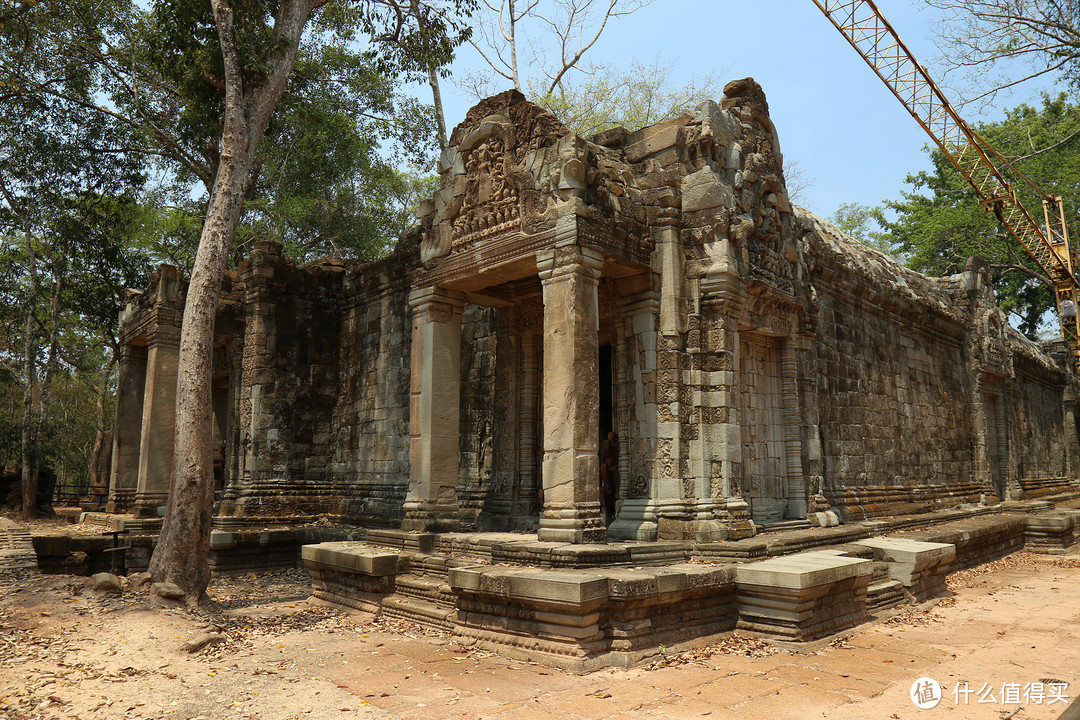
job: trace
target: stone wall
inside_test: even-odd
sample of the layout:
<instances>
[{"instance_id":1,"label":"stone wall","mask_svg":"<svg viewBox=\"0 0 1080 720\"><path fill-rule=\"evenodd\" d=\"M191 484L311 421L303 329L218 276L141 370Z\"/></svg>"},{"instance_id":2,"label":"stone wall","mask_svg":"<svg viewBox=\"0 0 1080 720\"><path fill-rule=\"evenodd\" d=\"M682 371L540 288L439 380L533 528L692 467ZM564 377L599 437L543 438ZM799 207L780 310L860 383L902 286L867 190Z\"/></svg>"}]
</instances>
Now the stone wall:
<instances>
[{"instance_id":1,"label":"stone wall","mask_svg":"<svg viewBox=\"0 0 1080 720\"><path fill-rule=\"evenodd\" d=\"M370 526L436 531L451 529L528 530L538 526L540 539L579 543L615 540L727 541L751 536L760 528L825 524L1052 493L1080 472L1075 416L1076 384L1061 348L1036 346L1011 329L995 303L987 267L976 260L952 278L924 278L849 237L788 199L779 142L762 89L749 78L728 84L723 98L652 127L580 138L514 91L482 101L455 130L439 164L442 185L390 257L375 263L328 260L297 268L274 243L259 243L223 295L215 354L215 403L224 487L219 514L233 525L317 516ZM122 322L121 411L140 420L117 434L112 498L152 513L164 498L170 361L175 355L184 286L174 270L161 271L148 291L132 294ZM606 471L617 489L612 502L600 503L599 455L609 430L617 435L619 456Z\"/></svg>"},{"instance_id":2,"label":"stone wall","mask_svg":"<svg viewBox=\"0 0 1080 720\"><path fill-rule=\"evenodd\" d=\"M813 351L817 359L819 428L826 484L823 494L849 520L887 513L904 513L965 502L977 502L984 489L973 478L971 382L964 354L968 331L951 293L951 281L926 279L843 237L826 223L817 223L818 232L807 233L816 267L811 281L817 292L816 335Z\"/></svg>"},{"instance_id":3,"label":"stone wall","mask_svg":"<svg viewBox=\"0 0 1080 720\"><path fill-rule=\"evenodd\" d=\"M330 457L332 409L336 406L339 365L339 322L337 306L344 268L341 262L330 262L299 268L281 254L281 246L271 243L258 243L251 257L240 266L245 326L237 422L240 439L238 476L229 479L221 509L223 515L286 516L334 511L335 489L327 482L326 465Z\"/></svg>"},{"instance_id":4,"label":"stone wall","mask_svg":"<svg viewBox=\"0 0 1080 720\"><path fill-rule=\"evenodd\" d=\"M333 483L345 489L346 497L340 509L341 517L347 521L378 527L394 526L401 521L405 487L402 479L408 476L408 455L409 363L411 336L408 302L407 251L384 261L352 270L346 275L340 337L341 366L338 384L338 402L333 414L333 443L328 471Z\"/></svg>"}]
</instances>

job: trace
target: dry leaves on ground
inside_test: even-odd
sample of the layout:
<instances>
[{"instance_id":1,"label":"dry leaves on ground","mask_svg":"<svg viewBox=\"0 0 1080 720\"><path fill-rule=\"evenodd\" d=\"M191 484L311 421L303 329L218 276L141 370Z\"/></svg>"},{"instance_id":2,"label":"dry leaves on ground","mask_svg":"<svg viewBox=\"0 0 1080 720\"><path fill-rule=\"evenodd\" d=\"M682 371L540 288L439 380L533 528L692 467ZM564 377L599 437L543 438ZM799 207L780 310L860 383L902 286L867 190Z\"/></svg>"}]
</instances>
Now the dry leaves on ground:
<instances>
[{"instance_id":1,"label":"dry leaves on ground","mask_svg":"<svg viewBox=\"0 0 1080 720\"><path fill-rule=\"evenodd\" d=\"M757 638L734 634L721 641L698 649L674 653L665 653L648 665L647 669L652 670L681 665L711 666L710 658L717 655L731 655L757 658L770 656L782 651L766 641Z\"/></svg>"}]
</instances>

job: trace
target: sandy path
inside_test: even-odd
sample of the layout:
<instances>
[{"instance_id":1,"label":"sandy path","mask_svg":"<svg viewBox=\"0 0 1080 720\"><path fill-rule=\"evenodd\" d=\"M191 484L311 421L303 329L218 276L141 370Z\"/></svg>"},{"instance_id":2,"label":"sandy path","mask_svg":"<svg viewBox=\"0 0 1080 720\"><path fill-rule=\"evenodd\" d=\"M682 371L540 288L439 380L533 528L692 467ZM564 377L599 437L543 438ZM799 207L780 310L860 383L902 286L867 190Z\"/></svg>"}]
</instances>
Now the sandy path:
<instances>
[{"instance_id":1,"label":"sandy path","mask_svg":"<svg viewBox=\"0 0 1080 720\"><path fill-rule=\"evenodd\" d=\"M909 612L798 654L746 638L721 642L716 655L701 651L662 658L652 666L577 676L467 647L447 636L403 623L375 621L363 613L345 612L311 599L305 575L298 571L214 582L211 591L225 609L219 614L194 613L179 607L164 608L142 595L100 596L89 591L87 578L42 575L26 569L0 569L0 718L29 719L185 718L267 720L302 718L606 718L741 718L746 719L997 718L1023 704L1016 720L1059 717L1065 704L1031 699L1032 683L1061 680L1071 684L1065 692L1071 699L1080 693L1080 557L1053 558L1023 553L950 578L955 595L929 610ZM942 703L930 710L916 709L908 695L913 681L927 675L943 685ZM228 641L191 655L181 646L208 631L222 633ZM1000 690L1006 682L1028 687L1029 699L1003 704ZM971 691L966 703L953 698L954 685L965 681ZM995 703L977 702L982 685L990 685Z\"/></svg>"}]
</instances>

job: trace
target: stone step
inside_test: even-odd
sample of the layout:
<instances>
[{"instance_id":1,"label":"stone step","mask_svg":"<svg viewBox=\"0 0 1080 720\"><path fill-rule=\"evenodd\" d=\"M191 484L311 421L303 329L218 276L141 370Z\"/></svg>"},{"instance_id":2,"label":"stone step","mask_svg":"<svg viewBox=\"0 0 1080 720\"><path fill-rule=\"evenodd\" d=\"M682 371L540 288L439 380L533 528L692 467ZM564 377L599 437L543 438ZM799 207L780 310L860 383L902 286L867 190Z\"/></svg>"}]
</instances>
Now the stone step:
<instances>
[{"instance_id":1,"label":"stone step","mask_svg":"<svg viewBox=\"0 0 1080 720\"><path fill-rule=\"evenodd\" d=\"M858 541L859 545L872 549L875 561L888 563L890 578L901 583L909 595L919 603L946 592L945 577L955 559L955 548L953 544L928 542L895 537L879 537Z\"/></svg>"},{"instance_id":2,"label":"stone step","mask_svg":"<svg viewBox=\"0 0 1080 720\"><path fill-rule=\"evenodd\" d=\"M815 551L739 565L736 572L739 627L745 629L790 640L802 641L815 639L867 621L866 599L867 589L873 569L872 560L846 557L827 551Z\"/></svg>"},{"instance_id":3,"label":"stone step","mask_svg":"<svg viewBox=\"0 0 1080 720\"><path fill-rule=\"evenodd\" d=\"M395 582L395 593L391 597L420 600L447 608L454 608L455 596L445 578L403 574L397 576Z\"/></svg>"},{"instance_id":4,"label":"stone step","mask_svg":"<svg viewBox=\"0 0 1080 720\"><path fill-rule=\"evenodd\" d=\"M19 569L36 567L36 557L29 530L15 529L0 530L0 569Z\"/></svg>"},{"instance_id":5,"label":"stone step","mask_svg":"<svg viewBox=\"0 0 1080 720\"><path fill-rule=\"evenodd\" d=\"M866 599L867 611L874 612L884 610L903 603L905 599L904 588L898 580L884 580L868 586Z\"/></svg>"},{"instance_id":6,"label":"stone step","mask_svg":"<svg viewBox=\"0 0 1080 720\"><path fill-rule=\"evenodd\" d=\"M384 598L381 602L381 611L385 616L449 630L453 629L457 611L454 604L454 595L450 593L449 603L441 595L441 588L439 584L423 578L412 576L398 576L397 581L397 592ZM442 586L448 591L449 586ZM430 592L430 597L424 594Z\"/></svg>"},{"instance_id":7,"label":"stone step","mask_svg":"<svg viewBox=\"0 0 1080 720\"><path fill-rule=\"evenodd\" d=\"M793 519L791 520L767 520L757 525L761 532L778 532L809 529L813 526L807 519Z\"/></svg>"}]
</instances>

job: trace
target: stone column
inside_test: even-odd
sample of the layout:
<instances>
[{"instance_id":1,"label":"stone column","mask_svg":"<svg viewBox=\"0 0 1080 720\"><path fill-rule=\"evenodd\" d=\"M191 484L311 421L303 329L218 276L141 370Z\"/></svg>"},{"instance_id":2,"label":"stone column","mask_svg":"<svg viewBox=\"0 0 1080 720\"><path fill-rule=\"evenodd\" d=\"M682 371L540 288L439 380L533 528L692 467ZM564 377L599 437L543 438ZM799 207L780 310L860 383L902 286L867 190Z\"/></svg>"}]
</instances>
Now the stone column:
<instances>
[{"instance_id":1,"label":"stone column","mask_svg":"<svg viewBox=\"0 0 1080 720\"><path fill-rule=\"evenodd\" d=\"M457 492L460 452L459 443L460 365L461 322L465 300L460 294L435 288L413 290L409 298L413 314L411 360L410 430L410 479L408 495L404 504L405 517L402 523L403 531L456 531L460 524L460 511Z\"/></svg>"},{"instance_id":2,"label":"stone column","mask_svg":"<svg viewBox=\"0 0 1080 720\"><path fill-rule=\"evenodd\" d=\"M137 517L155 517L159 507L167 502L173 461L176 389L179 349L179 328L160 327L150 333L148 345L137 484L133 512Z\"/></svg>"},{"instance_id":3,"label":"stone column","mask_svg":"<svg viewBox=\"0 0 1080 720\"><path fill-rule=\"evenodd\" d=\"M606 543L606 531L600 514L598 440L599 427L598 356L598 282L603 260L601 253L572 245L542 252L537 257L543 288L544 316L544 365L543 376L544 458L543 463L544 509L540 519L539 540L578 543Z\"/></svg>"},{"instance_id":4,"label":"stone column","mask_svg":"<svg viewBox=\"0 0 1080 720\"><path fill-rule=\"evenodd\" d=\"M609 537L618 540L654 541L658 538L657 485L654 481L654 469L657 446L657 427L658 419L656 397L657 343L657 321L660 304L656 291L647 291L624 299L621 311L626 327L624 332L632 341L632 349L627 360L631 388L626 401L629 417L628 428L624 437L620 438L623 461L621 498L616 519L608 528Z\"/></svg>"},{"instance_id":5,"label":"stone column","mask_svg":"<svg viewBox=\"0 0 1080 720\"><path fill-rule=\"evenodd\" d=\"M142 429L143 405L147 364L147 347L123 345L120 350L116 411L113 435L113 444L109 494L107 511L111 513L124 513L131 507L137 487Z\"/></svg>"},{"instance_id":6,"label":"stone column","mask_svg":"<svg viewBox=\"0 0 1080 720\"><path fill-rule=\"evenodd\" d=\"M785 473L787 484L787 518L806 519L808 511L807 485L803 472L802 458L803 454L802 443L801 411L798 388L798 363L794 344L788 341L782 351L781 363L784 423L785 427Z\"/></svg>"},{"instance_id":7,"label":"stone column","mask_svg":"<svg viewBox=\"0 0 1080 720\"><path fill-rule=\"evenodd\" d=\"M538 470L536 461L538 380L538 353L536 336L531 330L526 330L522 333L520 354L521 362L521 395L518 407L519 413L518 479L513 512L515 517L523 521L537 513L536 501L538 496Z\"/></svg>"}]
</instances>

